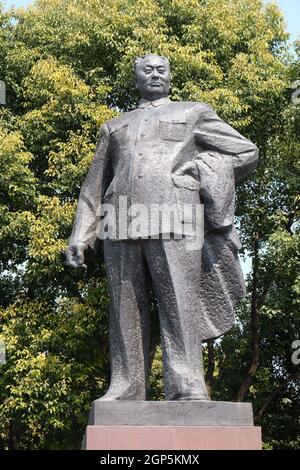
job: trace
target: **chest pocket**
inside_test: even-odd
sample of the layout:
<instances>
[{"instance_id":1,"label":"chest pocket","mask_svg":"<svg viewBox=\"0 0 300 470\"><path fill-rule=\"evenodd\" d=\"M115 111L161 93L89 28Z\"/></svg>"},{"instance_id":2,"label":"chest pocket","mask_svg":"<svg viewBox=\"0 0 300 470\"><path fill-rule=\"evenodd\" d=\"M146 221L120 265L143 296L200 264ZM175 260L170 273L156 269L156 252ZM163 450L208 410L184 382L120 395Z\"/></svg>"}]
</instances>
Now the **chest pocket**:
<instances>
[{"instance_id":1,"label":"chest pocket","mask_svg":"<svg viewBox=\"0 0 300 470\"><path fill-rule=\"evenodd\" d=\"M179 142L185 140L186 134L187 123L184 119L178 120L173 119L175 120L160 120L159 125L159 132L161 139L171 141L175 141Z\"/></svg>"},{"instance_id":2,"label":"chest pocket","mask_svg":"<svg viewBox=\"0 0 300 470\"><path fill-rule=\"evenodd\" d=\"M129 134L129 125L124 123L120 124L120 123L112 126L110 130L110 138L113 145L114 146L118 147L123 146L128 144Z\"/></svg>"}]
</instances>

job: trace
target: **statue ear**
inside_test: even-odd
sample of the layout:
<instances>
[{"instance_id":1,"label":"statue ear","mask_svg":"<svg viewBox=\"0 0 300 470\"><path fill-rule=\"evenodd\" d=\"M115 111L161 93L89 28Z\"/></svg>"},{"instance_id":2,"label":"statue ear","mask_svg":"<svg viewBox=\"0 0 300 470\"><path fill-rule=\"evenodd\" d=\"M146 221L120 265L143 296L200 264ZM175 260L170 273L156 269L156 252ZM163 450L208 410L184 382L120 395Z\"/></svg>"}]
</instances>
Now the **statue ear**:
<instances>
[{"instance_id":1,"label":"statue ear","mask_svg":"<svg viewBox=\"0 0 300 470\"><path fill-rule=\"evenodd\" d=\"M139 89L137 80L135 80L135 88L138 92L140 95L140 89Z\"/></svg>"}]
</instances>

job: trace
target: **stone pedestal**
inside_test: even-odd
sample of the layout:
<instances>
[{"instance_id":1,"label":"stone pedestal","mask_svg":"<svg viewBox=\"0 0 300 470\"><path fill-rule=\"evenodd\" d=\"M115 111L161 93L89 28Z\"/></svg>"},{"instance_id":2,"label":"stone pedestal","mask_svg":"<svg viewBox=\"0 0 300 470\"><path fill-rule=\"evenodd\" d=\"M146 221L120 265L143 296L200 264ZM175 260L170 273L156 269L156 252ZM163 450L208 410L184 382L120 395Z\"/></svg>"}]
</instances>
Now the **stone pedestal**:
<instances>
[{"instance_id":1,"label":"stone pedestal","mask_svg":"<svg viewBox=\"0 0 300 470\"><path fill-rule=\"evenodd\" d=\"M149 402L145 401L106 401L96 400L92 406L83 446L87 450L243 450L261 450L261 429L253 426L252 404L247 403L241 403L202 401Z\"/></svg>"}]
</instances>

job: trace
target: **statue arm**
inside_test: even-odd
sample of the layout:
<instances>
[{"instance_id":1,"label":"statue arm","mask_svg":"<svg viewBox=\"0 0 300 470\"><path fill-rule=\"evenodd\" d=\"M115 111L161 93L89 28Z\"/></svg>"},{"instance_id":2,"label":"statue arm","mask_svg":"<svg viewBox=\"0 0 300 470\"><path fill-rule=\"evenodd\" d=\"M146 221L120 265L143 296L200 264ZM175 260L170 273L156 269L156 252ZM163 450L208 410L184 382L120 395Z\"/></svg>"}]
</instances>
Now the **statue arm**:
<instances>
[{"instance_id":1,"label":"statue arm","mask_svg":"<svg viewBox=\"0 0 300 470\"><path fill-rule=\"evenodd\" d=\"M198 110L199 115L194 130L195 139L202 149L215 151L225 155L231 155L233 160L233 166L235 182L238 182L254 170L257 164L258 156L258 147L226 123L213 111L211 107L205 104L200 104Z\"/></svg>"},{"instance_id":2,"label":"statue arm","mask_svg":"<svg viewBox=\"0 0 300 470\"><path fill-rule=\"evenodd\" d=\"M93 248L98 234L96 232L99 214L99 209L103 188L103 178L107 161L109 137L109 131L107 126L105 123L100 129L99 136L93 161L81 188L76 215L69 244L80 243Z\"/></svg>"},{"instance_id":3,"label":"statue arm","mask_svg":"<svg viewBox=\"0 0 300 470\"><path fill-rule=\"evenodd\" d=\"M194 136L200 148L200 151L194 160L199 173L200 185L200 195L205 207L206 222L209 229L216 230L225 230L229 229L233 226L234 218L234 214L235 184L249 174L256 167L258 156L258 150L256 146L225 122L213 111L211 107L205 104L200 104L197 108L198 114L196 124L194 128Z\"/></svg>"}]
</instances>

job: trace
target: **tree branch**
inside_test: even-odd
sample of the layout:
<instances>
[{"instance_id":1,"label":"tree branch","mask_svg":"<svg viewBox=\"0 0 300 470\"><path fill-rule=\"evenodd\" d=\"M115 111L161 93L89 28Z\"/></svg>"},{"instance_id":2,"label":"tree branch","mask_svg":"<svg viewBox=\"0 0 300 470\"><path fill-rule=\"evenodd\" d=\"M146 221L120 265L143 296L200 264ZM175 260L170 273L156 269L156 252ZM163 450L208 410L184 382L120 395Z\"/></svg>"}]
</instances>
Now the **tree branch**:
<instances>
[{"instance_id":1,"label":"tree branch","mask_svg":"<svg viewBox=\"0 0 300 470\"><path fill-rule=\"evenodd\" d=\"M261 418L265 412L268 407L281 391L285 389L288 384L291 380L296 380L300 377L300 373L295 373L297 374L291 374L285 379L286 380L279 385L278 385L276 389L272 392L263 405L256 416L254 418L254 423L257 423Z\"/></svg>"}]
</instances>

